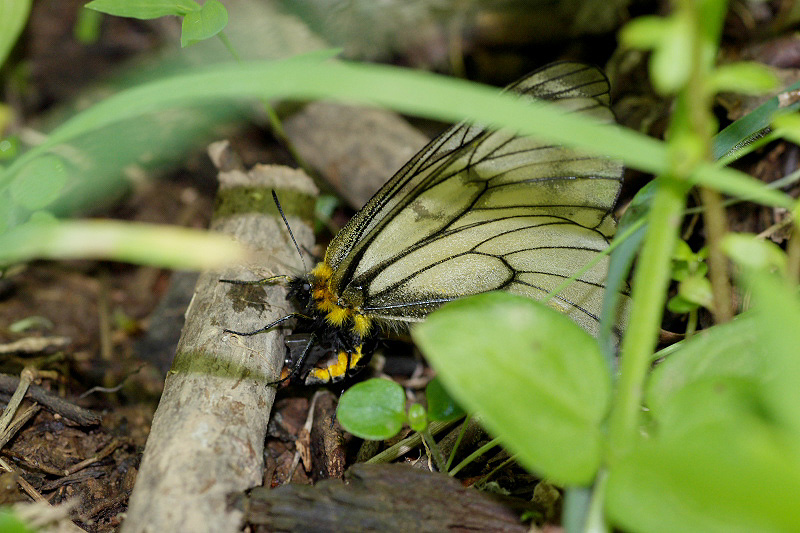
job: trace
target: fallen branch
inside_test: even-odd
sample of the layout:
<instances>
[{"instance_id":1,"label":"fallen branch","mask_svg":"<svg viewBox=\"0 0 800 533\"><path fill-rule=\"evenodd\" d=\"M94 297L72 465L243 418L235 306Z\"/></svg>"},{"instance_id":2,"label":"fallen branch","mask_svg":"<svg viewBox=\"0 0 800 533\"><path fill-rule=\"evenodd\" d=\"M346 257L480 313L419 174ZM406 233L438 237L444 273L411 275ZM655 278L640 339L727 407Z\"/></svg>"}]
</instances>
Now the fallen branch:
<instances>
[{"instance_id":1,"label":"fallen branch","mask_svg":"<svg viewBox=\"0 0 800 533\"><path fill-rule=\"evenodd\" d=\"M310 218L315 188L302 172L283 167L259 166L247 173L236 170L220 173L220 190L211 229L227 233L263 252L263 262L252 268L239 267L220 272L205 272L199 277L173 363L154 419L122 532L127 533L150 531L239 532L243 513L226 507L227 494L261 484L263 473L263 446L275 390L265 384L277 378L286 355L281 331L240 338L221 331L225 328L242 331L252 331L288 312L285 288L278 285L243 286L220 283L220 279L250 280L302 271L301 262L273 205L269 191L275 188L300 246L312 247L313 231L303 220Z\"/></svg>"}]
</instances>

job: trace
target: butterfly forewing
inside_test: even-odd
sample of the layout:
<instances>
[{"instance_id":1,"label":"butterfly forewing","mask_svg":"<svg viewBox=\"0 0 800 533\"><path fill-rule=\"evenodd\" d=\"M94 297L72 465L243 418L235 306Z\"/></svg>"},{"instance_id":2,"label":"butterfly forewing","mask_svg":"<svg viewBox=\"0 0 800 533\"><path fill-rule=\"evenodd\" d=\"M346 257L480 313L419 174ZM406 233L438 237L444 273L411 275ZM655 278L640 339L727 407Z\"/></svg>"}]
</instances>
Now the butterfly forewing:
<instances>
[{"instance_id":1,"label":"butterfly forewing","mask_svg":"<svg viewBox=\"0 0 800 533\"><path fill-rule=\"evenodd\" d=\"M619 162L524 137L505 130L492 131L473 124L461 124L448 129L399 171L342 230L327 250L326 261L333 269L331 288L340 295L358 294L357 306L367 315L388 320L419 321L442 303L461 297L498 288L540 299L604 251L615 228L611 212L620 189L622 168ZM608 104L608 81L596 68L572 63L560 63L543 68L508 88L525 96L556 101L570 111L586 113L605 121L613 120ZM595 331L601 307L603 286L608 262L605 258L549 302L590 331Z\"/></svg>"}]
</instances>

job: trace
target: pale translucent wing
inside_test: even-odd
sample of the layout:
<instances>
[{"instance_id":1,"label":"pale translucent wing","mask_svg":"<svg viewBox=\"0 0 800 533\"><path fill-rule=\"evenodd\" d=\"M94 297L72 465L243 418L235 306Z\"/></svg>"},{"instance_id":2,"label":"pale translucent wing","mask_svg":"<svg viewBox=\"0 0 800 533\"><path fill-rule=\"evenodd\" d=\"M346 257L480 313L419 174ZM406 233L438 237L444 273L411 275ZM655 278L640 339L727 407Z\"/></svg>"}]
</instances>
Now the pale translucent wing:
<instances>
[{"instance_id":1,"label":"pale translucent wing","mask_svg":"<svg viewBox=\"0 0 800 533\"><path fill-rule=\"evenodd\" d=\"M392 320L417 321L447 300L495 289L502 289L539 298L606 248L614 227L610 214L619 190L622 169L618 162L585 154L504 131L488 131L478 125L457 124L427 146L398 173L368 203L337 236L328 249L326 260L334 270L331 289L367 314ZM607 122L613 119L607 107L608 81L598 69L574 63L559 63L539 70L509 88L542 99L556 100L570 111L590 114ZM599 312L606 267L605 260L552 301L583 325L594 323Z\"/></svg>"}]
</instances>

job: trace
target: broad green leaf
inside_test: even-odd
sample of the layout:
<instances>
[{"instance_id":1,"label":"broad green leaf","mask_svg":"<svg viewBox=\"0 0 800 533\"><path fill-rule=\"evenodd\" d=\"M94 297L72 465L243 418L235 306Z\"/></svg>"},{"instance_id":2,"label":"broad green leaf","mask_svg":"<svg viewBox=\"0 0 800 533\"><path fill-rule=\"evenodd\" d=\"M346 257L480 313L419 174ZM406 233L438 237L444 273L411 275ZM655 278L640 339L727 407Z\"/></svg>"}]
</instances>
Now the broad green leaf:
<instances>
[{"instance_id":1,"label":"broad green leaf","mask_svg":"<svg viewBox=\"0 0 800 533\"><path fill-rule=\"evenodd\" d=\"M58 221L43 222L43 216L18 226L0 235L0 264L13 264L38 258L59 259L94 258L137 263L176 269L199 269L216 268L246 260L247 254L243 248L226 236L204 231L171 226L98 220L68 222Z\"/></svg>"},{"instance_id":2,"label":"broad green leaf","mask_svg":"<svg viewBox=\"0 0 800 533\"><path fill-rule=\"evenodd\" d=\"M193 0L94 0L85 5L85 7L111 15L141 19L152 19L164 16L184 16L189 13L199 10L202 6Z\"/></svg>"},{"instance_id":3,"label":"broad green leaf","mask_svg":"<svg viewBox=\"0 0 800 533\"><path fill-rule=\"evenodd\" d=\"M207 0L200 10L189 13L183 17L181 35L181 46L185 47L214 36L224 29L228 21L228 14L226 9L222 3L217 0Z\"/></svg>"},{"instance_id":4,"label":"broad green leaf","mask_svg":"<svg viewBox=\"0 0 800 533\"><path fill-rule=\"evenodd\" d=\"M710 84L714 92L734 92L750 94L760 94L775 89L778 85L779 81L775 74L765 65L752 62L739 62L718 66L711 74Z\"/></svg>"},{"instance_id":5,"label":"broad green leaf","mask_svg":"<svg viewBox=\"0 0 800 533\"><path fill-rule=\"evenodd\" d=\"M17 512L13 509L9 507L0 508L0 530L4 533L35 533L34 529L30 527L26 521L19 517Z\"/></svg>"},{"instance_id":6,"label":"broad green leaf","mask_svg":"<svg viewBox=\"0 0 800 533\"><path fill-rule=\"evenodd\" d=\"M601 424L608 409L611 387L609 374L596 341L564 315L543 304L524 297L494 291L449 303L412 329L412 337L439 374L447 389L466 408L481 415L487 427L502 440L526 467L558 483L569 485L590 484L599 465L603 439Z\"/></svg>"},{"instance_id":7,"label":"broad green leaf","mask_svg":"<svg viewBox=\"0 0 800 533\"><path fill-rule=\"evenodd\" d=\"M14 201L28 209L33 210L40 209L48 206L58 198L67 181L68 173L63 159L54 155L46 155L35 160L20 172L12 183L10 189L11 195Z\"/></svg>"},{"instance_id":8,"label":"broad green leaf","mask_svg":"<svg viewBox=\"0 0 800 533\"><path fill-rule=\"evenodd\" d=\"M748 417L756 419L764 414L764 407L759 398L761 386L757 377L749 376L724 375L720 373L711 373L687 384L670 397L670 401L662 404L661 409L652 415L657 424L658 438L665 442L670 442L674 439L681 439L686 432L724 421L734 424L738 420Z\"/></svg>"},{"instance_id":9,"label":"broad green leaf","mask_svg":"<svg viewBox=\"0 0 800 533\"><path fill-rule=\"evenodd\" d=\"M426 397L428 408L428 415L431 420L444 421L454 420L464 416L465 412L452 397L447 391L441 383L441 379L438 376L429 382L426 388Z\"/></svg>"},{"instance_id":10,"label":"broad green leaf","mask_svg":"<svg viewBox=\"0 0 800 533\"><path fill-rule=\"evenodd\" d=\"M658 437L640 441L633 451L612 466L606 492L606 512L612 523L624 531L646 531L652 533L672 533L676 531L695 531L707 533L783 532L800 531L800 515L797 511L797 496L800 492L800 452L796 439L790 438L755 417L742 416L735 420L727 416L720 420L696 425L671 438L663 439ZM706 409L705 405L693 405L692 410L699 411Z\"/></svg>"},{"instance_id":11,"label":"broad green leaf","mask_svg":"<svg viewBox=\"0 0 800 533\"><path fill-rule=\"evenodd\" d=\"M645 402L654 417L658 420L677 394L686 387L696 382L717 378L725 378L758 379L763 369L763 364L755 349L757 337L756 325L752 314L737 317L733 322L714 326L696 333L693 337L670 347L669 352L664 361L655 368L648 381L645 392Z\"/></svg>"},{"instance_id":12,"label":"broad green leaf","mask_svg":"<svg viewBox=\"0 0 800 533\"><path fill-rule=\"evenodd\" d=\"M405 394L402 387L393 381L382 379L371 379L357 384L345 391L340 400L337 410L337 418L344 429L358 437L373 440L383 440L393 437L400 431L406 418L405 413Z\"/></svg>"},{"instance_id":13,"label":"broad green leaf","mask_svg":"<svg viewBox=\"0 0 800 533\"><path fill-rule=\"evenodd\" d=\"M754 318L757 325L759 354L764 363L765 384L762 394L774 420L794 433L796 439L800 437L800 369L800 302L797 292L797 285L766 271L762 270L748 273L745 277L746 285L752 292Z\"/></svg>"},{"instance_id":14,"label":"broad green leaf","mask_svg":"<svg viewBox=\"0 0 800 533\"><path fill-rule=\"evenodd\" d=\"M9 54L26 23L30 12L31 4L31 0L0 0L0 67L2 67Z\"/></svg>"}]
</instances>

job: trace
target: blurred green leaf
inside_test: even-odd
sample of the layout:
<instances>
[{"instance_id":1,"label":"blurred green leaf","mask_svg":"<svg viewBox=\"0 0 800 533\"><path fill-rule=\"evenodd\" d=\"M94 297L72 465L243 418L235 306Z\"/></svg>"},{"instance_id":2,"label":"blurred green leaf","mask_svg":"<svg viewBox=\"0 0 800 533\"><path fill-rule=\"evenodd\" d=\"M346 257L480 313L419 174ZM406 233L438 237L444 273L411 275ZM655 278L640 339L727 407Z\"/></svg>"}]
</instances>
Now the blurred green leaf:
<instances>
[{"instance_id":1,"label":"blurred green leaf","mask_svg":"<svg viewBox=\"0 0 800 533\"><path fill-rule=\"evenodd\" d=\"M710 281L706 277L699 275L693 274L688 276L678 284L679 295L687 301L699 306L707 308L711 308L713 301L713 295Z\"/></svg>"},{"instance_id":2,"label":"blurred green leaf","mask_svg":"<svg viewBox=\"0 0 800 533\"><path fill-rule=\"evenodd\" d=\"M20 172L11 184L10 190L13 200L25 208L32 210L44 208L51 204L60 196L61 192L67 181L68 173L63 159L57 156L48 154L33 161Z\"/></svg>"},{"instance_id":3,"label":"blurred green leaf","mask_svg":"<svg viewBox=\"0 0 800 533\"><path fill-rule=\"evenodd\" d=\"M111 15L141 19L152 19L164 16L184 16L201 8L200 4L192 0L94 0L85 5L85 7Z\"/></svg>"},{"instance_id":4,"label":"blurred green leaf","mask_svg":"<svg viewBox=\"0 0 800 533\"><path fill-rule=\"evenodd\" d=\"M669 95L673 94L685 85L689 77L692 62L691 58L692 46L692 27L684 21L673 16L664 20L667 27L663 32L663 38L654 50L649 64L651 80L656 91L663 95Z\"/></svg>"},{"instance_id":5,"label":"blurred green leaf","mask_svg":"<svg viewBox=\"0 0 800 533\"><path fill-rule=\"evenodd\" d=\"M17 40L28 19L31 6L31 0L0 0L0 67L3 66L10 52Z\"/></svg>"},{"instance_id":6,"label":"blurred green leaf","mask_svg":"<svg viewBox=\"0 0 800 533\"><path fill-rule=\"evenodd\" d=\"M426 397L428 408L428 415L431 420L442 421L448 421L460 418L466 415L464 411L446 390L442 384L441 380L438 376L429 382L426 388Z\"/></svg>"},{"instance_id":7,"label":"blurred green leaf","mask_svg":"<svg viewBox=\"0 0 800 533\"><path fill-rule=\"evenodd\" d=\"M778 86L779 80L773 72L765 65L752 62L739 62L718 66L712 73L709 81L714 92L733 92L749 94L761 94L774 89Z\"/></svg>"},{"instance_id":8,"label":"blurred green leaf","mask_svg":"<svg viewBox=\"0 0 800 533\"><path fill-rule=\"evenodd\" d=\"M377 440L384 440L395 436L401 429L406 419L405 412L405 394L403 388L395 382L389 380L376 378L359 383L348 389L341 397L337 410L337 417L343 428L354 435L364 439Z\"/></svg>"},{"instance_id":9,"label":"blurred green leaf","mask_svg":"<svg viewBox=\"0 0 800 533\"><path fill-rule=\"evenodd\" d=\"M651 50L659 46L670 30L670 25L664 17L654 16L641 16L635 18L626 24L621 30L619 35L620 41L623 46L645 50Z\"/></svg>"},{"instance_id":10,"label":"blurred green leaf","mask_svg":"<svg viewBox=\"0 0 800 533\"><path fill-rule=\"evenodd\" d=\"M227 24L228 20L228 14L224 5L217 0L207 0L200 10L193 11L185 15L182 22L181 41L181 46L185 47L214 36L223 30Z\"/></svg>"},{"instance_id":11,"label":"blurred green leaf","mask_svg":"<svg viewBox=\"0 0 800 533\"><path fill-rule=\"evenodd\" d=\"M797 511L797 496L800 492L800 456L796 439L790 439L755 417L743 415L735 419L729 416L717 421L706 418L703 424L697 424L670 438L654 438L640 441L632 453L615 463L610 473L606 495L606 512L613 524L626 531L645 531L653 533L672 533L676 531L701 531L705 533L785 532L800 531L800 515ZM690 408L694 411L710 410L709 416L717 411L710 406L693 404Z\"/></svg>"},{"instance_id":12,"label":"blurred green leaf","mask_svg":"<svg viewBox=\"0 0 800 533\"><path fill-rule=\"evenodd\" d=\"M32 221L18 226L0 235L0 264L12 264L37 258L58 259L93 258L129 262L176 269L209 269L243 261L247 258L246 250L227 236L204 231L170 226L98 220L43 222L41 216Z\"/></svg>"},{"instance_id":13,"label":"blurred green leaf","mask_svg":"<svg viewBox=\"0 0 800 533\"><path fill-rule=\"evenodd\" d=\"M610 376L596 341L567 317L546 305L521 296L498 292L477 295L449 303L412 329L412 337L439 374L447 389L465 407L480 414L487 427L504 442L526 467L559 483L574 485L590 483L599 465L603 439L601 423L607 412L611 389Z\"/></svg>"},{"instance_id":14,"label":"blurred green leaf","mask_svg":"<svg viewBox=\"0 0 800 533\"><path fill-rule=\"evenodd\" d=\"M685 314L695 310L698 308L698 304L687 300L679 295L675 295L668 300L667 305L667 309L672 312L678 314Z\"/></svg>"},{"instance_id":15,"label":"blurred green leaf","mask_svg":"<svg viewBox=\"0 0 800 533\"><path fill-rule=\"evenodd\" d=\"M758 238L754 235L742 233L729 233L723 239L720 245L724 252L739 264L752 269L767 270L775 268L782 272L786 271L787 259L786 254L773 242Z\"/></svg>"},{"instance_id":16,"label":"blurred green leaf","mask_svg":"<svg viewBox=\"0 0 800 533\"><path fill-rule=\"evenodd\" d=\"M776 134L796 144L800 144L800 114L796 113L787 113L775 117L772 124Z\"/></svg>"},{"instance_id":17,"label":"blurred green leaf","mask_svg":"<svg viewBox=\"0 0 800 533\"><path fill-rule=\"evenodd\" d=\"M332 52L326 51L275 62L255 62L232 65L213 65L199 72L180 75L150 83L119 93L83 112L53 131L46 141L17 159L4 173L0 185L30 160L56 144L124 119L175 106L186 106L228 98L259 97L266 98L291 97L301 99L327 97L382 104L406 113L455 121L465 118L487 124L507 126L523 133L537 136L611 157L620 157L630 166L654 173L666 171L667 153L663 143L623 128L599 124L578 114L566 114L554 105L531 106L509 94L497 94L495 89L459 80L384 66L323 62ZM771 205L792 207L792 200L782 192L771 190L762 183L737 171L706 164L699 166L692 174L691 183L705 185L735 196L743 196Z\"/></svg>"},{"instance_id":18,"label":"blurred green leaf","mask_svg":"<svg viewBox=\"0 0 800 533\"><path fill-rule=\"evenodd\" d=\"M20 518L15 510L9 507L0 508L0 530L4 533L37 533L34 529L30 527L26 521Z\"/></svg>"},{"instance_id":19,"label":"blurred green leaf","mask_svg":"<svg viewBox=\"0 0 800 533\"><path fill-rule=\"evenodd\" d=\"M769 409L771 418L794 433L795 439L800 438L800 370L800 302L797 291L797 285L775 274L768 269L746 271L744 278L745 286L752 291L753 311L758 333L758 353L764 362L765 385L762 392L765 402Z\"/></svg>"},{"instance_id":20,"label":"blurred green leaf","mask_svg":"<svg viewBox=\"0 0 800 533\"><path fill-rule=\"evenodd\" d=\"M693 337L670 347L666 359L655 368L648 381L645 392L646 403L654 417L658 419L673 400L674 396L685 387L695 382L717 378L731 378L756 379L763 374L763 362L756 352L757 325L751 313L738 317L732 322L714 326L696 333Z\"/></svg>"},{"instance_id":21,"label":"blurred green leaf","mask_svg":"<svg viewBox=\"0 0 800 533\"><path fill-rule=\"evenodd\" d=\"M80 43L88 45L96 43L100 36L103 17L102 13L93 9L81 8L77 14L77 19L73 29L73 35Z\"/></svg>"}]
</instances>

